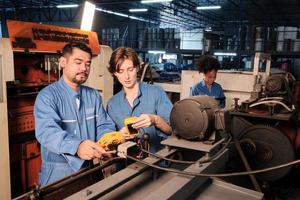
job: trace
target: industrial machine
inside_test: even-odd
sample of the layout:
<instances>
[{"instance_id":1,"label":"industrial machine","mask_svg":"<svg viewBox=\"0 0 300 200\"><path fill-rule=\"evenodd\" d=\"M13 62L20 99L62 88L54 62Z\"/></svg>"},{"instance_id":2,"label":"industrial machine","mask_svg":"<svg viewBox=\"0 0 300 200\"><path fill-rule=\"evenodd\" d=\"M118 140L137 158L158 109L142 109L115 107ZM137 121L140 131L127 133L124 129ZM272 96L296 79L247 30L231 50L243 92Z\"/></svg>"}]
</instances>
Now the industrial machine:
<instances>
[{"instance_id":1,"label":"industrial machine","mask_svg":"<svg viewBox=\"0 0 300 200\"><path fill-rule=\"evenodd\" d=\"M171 114L171 125L174 131L173 135L161 142L166 147L154 154L148 151L145 144L148 141L144 134L140 142L131 141L118 145L116 152L118 156L103 163L96 165L91 169L87 169L48 186L39 187L28 193L16 199L129 199L236 199L263 199L263 193L240 187L213 177L217 177L219 172L224 172L229 153L228 148L231 143L231 137L226 128L224 114L228 111L221 110L217 107L218 103L213 98L201 96L190 98L180 101L175 104ZM100 174L113 163L122 160L126 160L126 167L112 175L100 181L95 181L91 185L86 182L86 178ZM195 130L193 125L197 124L200 120L204 123ZM190 109L194 110L190 115ZM182 115L177 115L179 111Z\"/></svg>"},{"instance_id":2,"label":"industrial machine","mask_svg":"<svg viewBox=\"0 0 300 200\"><path fill-rule=\"evenodd\" d=\"M37 172L27 160L39 161L39 153L38 146L32 135L26 140L20 142L23 157L20 166L25 166L25 172L21 174L30 177L22 187L29 191L15 199L140 199L244 199L262 199L263 195L259 185L259 181L271 181L280 179L288 173L291 166L253 175L248 172L286 163L295 159L295 149L298 143L291 144L291 139L296 142L297 136L293 132L285 133L281 132L284 127L295 127L288 124L294 123L295 112L291 102L291 97L286 98L290 93L290 83L286 78L264 77L256 81L257 85L253 91L254 97L239 104L237 100L234 110L219 110L217 101L209 97L201 96L187 98L175 103L171 115L171 126L173 130L173 134L162 142L165 148L155 153L149 152L149 137L146 133L140 139L136 138L121 145L119 141L110 137L119 137L118 132L112 132L102 144L109 148L111 143L115 148L113 157L105 161L95 161L94 165L79 172L49 185L40 187L37 183ZM57 57L53 53L28 53L28 47L17 52L11 52L12 57L21 56L19 65L13 64L16 73L10 76L12 82L8 85L2 96L11 115L9 129L11 141L19 141L11 136L18 135L33 131L32 110L32 102L39 89L53 81L60 75L60 70L57 64ZM87 84L93 87L103 87L98 89L105 92L109 84L104 84L104 74L97 69L99 65L99 55L93 59L92 73ZM237 175L249 175L255 191L238 186L220 179L218 177ZM226 173L227 162L236 157L245 170L245 173ZM105 178L103 176L104 172L121 162L125 164L125 168ZM101 46L101 59L107 62L111 51L105 47ZM15 103L5 96L6 92L16 95L21 98L23 103ZM15 111L17 106L22 104L22 115ZM18 116L22 116L23 123L14 122ZM276 86L280 78L281 86ZM12 153L14 148L10 152L10 156L17 155ZM130 126L130 120L124 123ZM25 173L34 173L33 177ZM5 45L10 48L8 40ZM12 186L16 183L12 179ZM3 172L8 172L4 167ZM43 30L38 34L44 34ZM19 62L19 58L13 62ZM41 75L31 75L32 73ZM35 162L34 166L39 166ZM283 152L285 156L281 156Z\"/></svg>"},{"instance_id":3,"label":"industrial machine","mask_svg":"<svg viewBox=\"0 0 300 200\"><path fill-rule=\"evenodd\" d=\"M170 118L173 134L161 142L166 147L154 154L148 151L148 137L142 137L141 142L135 140L120 144L116 144L114 153L115 157L106 161L102 161L89 169L85 169L80 172L55 183L42 187L38 187L17 199L121 199L262 199L261 184L278 180L287 175L292 167L288 166L273 169L269 168L293 162L296 158L295 153L299 145L298 136L297 118L292 98L289 93L293 95L291 79L284 75L277 75L276 77L268 76L257 82L251 98L240 103L235 99L235 108L228 110L222 110L218 108L218 102L211 97L203 96L189 97L174 104ZM219 177L228 177L247 174L251 181L253 190L244 188L225 181ZM102 174L114 164L114 163L125 162L125 168L103 179ZM237 171L236 173L227 173L228 167ZM277 87L278 81L273 80L281 79L281 85ZM114 143L113 137L105 141Z\"/></svg>"},{"instance_id":4,"label":"industrial machine","mask_svg":"<svg viewBox=\"0 0 300 200\"><path fill-rule=\"evenodd\" d=\"M0 118L1 126L0 144L1 162L1 172L2 176L0 182L3 187L0 188L0 199L8 199L18 196L29 191L38 184L38 173L40 168L41 162L39 145L35 138L34 131L34 123L33 108L36 96L40 90L49 84L59 79L62 73L58 60L60 51L67 42L80 40L90 42L90 46L94 54L89 78L86 84L99 90L101 93L105 104L113 94L112 81L112 77L106 69L112 50L106 46L99 46L98 39L96 33L83 31L75 29L31 23L9 20L7 21L9 36L11 38L0 38L0 108L1 114Z\"/></svg>"},{"instance_id":5,"label":"industrial machine","mask_svg":"<svg viewBox=\"0 0 300 200\"><path fill-rule=\"evenodd\" d=\"M238 99L236 99L235 107L230 113L232 117L232 135L240 141L240 145L249 161L250 166L254 169L258 169L265 168L290 162L295 160L297 151L299 147L299 134L300 130L298 124L298 116L297 105L295 105L295 101L293 87L295 80L290 74L282 73L284 74L273 74L267 77L264 82L257 83L260 89L254 92L255 94L249 99L244 101L243 100L239 106ZM275 181L285 176L290 171L291 166L288 167L257 175L257 178L263 181Z\"/></svg>"}]
</instances>

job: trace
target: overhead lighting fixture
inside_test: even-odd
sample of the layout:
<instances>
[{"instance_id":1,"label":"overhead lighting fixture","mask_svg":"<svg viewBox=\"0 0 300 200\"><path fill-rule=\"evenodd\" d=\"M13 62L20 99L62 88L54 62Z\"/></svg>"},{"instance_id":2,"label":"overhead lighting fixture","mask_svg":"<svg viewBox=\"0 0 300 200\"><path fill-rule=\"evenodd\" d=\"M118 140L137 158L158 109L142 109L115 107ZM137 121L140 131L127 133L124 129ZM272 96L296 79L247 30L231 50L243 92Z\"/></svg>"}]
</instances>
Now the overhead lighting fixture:
<instances>
[{"instance_id":1,"label":"overhead lighting fixture","mask_svg":"<svg viewBox=\"0 0 300 200\"><path fill-rule=\"evenodd\" d=\"M177 54L163 54L162 59L169 60L177 60Z\"/></svg>"},{"instance_id":2,"label":"overhead lighting fixture","mask_svg":"<svg viewBox=\"0 0 300 200\"><path fill-rule=\"evenodd\" d=\"M100 8L95 8L95 10L106 13L117 15L119 16L128 18L136 20L141 21L147 22L155 24L157 22L155 22L151 20L147 20L140 17L133 16L124 14L123 13L115 12L113 11Z\"/></svg>"},{"instance_id":3,"label":"overhead lighting fixture","mask_svg":"<svg viewBox=\"0 0 300 200\"><path fill-rule=\"evenodd\" d=\"M167 52L165 51L161 51L153 50L149 50L148 53L157 54L164 54Z\"/></svg>"},{"instance_id":4,"label":"overhead lighting fixture","mask_svg":"<svg viewBox=\"0 0 300 200\"><path fill-rule=\"evenodd\" d=\"M118 16L127 17L128 17L130 16L122 13L116 12L112 13Z\"/></svg>"},{"instance_id":5,"label":"overhead lighting fixture","mask_svg":"<svg viewBox=\"0 0 300 200\"><path fill-rule=\"evenodd\" d=\"M55 7L60 8L75 8L79 6L78 4L70 4L68 5L58 5Z\"/></svg>"},{"instance_id":6,"label":"overhead lighting fixture","mask_svg":"<svg viewBox=\"0 0 300 200\"><path fill-rule=\"evenodd\" d=\"M143 0L140 2L146 4L149 3L161 3L170 2L173 0Z\"/></svg>"},{"instance_id":7,"label":"overhead lighting fixture","mask_svg":"<svg viewBox=\"0 0 300 200\"><path fill-rule=\"evenodd\" d=\"M215 52L214 55L217 56L237 56L237 53L231 52Z\"/></svg>"},{"instance_id":8,"label":"overhead lighting fixture","mask_svg":"<svg viewBox=\"0 0 300 200\"><path fill-rule=\"evenodd\" d=\"M207 32L211 32L212 31L211 27L207 27L207 29L206 27L204 31Z\"/></svg>"},{"instance_id":9,"label":"overhead lighting fixture","mask_svg":"<svg viewBox=\"0 0 300 200\"><path fill-rule=\"evenodd\" d=\"M96 5L91 3L87 1L86 1L84 5L84 8L83 15L81 23L81 27L80 29L82 30L91 31L93 22L94 14Z\"/></svg>"},{"instance_id":10,"label":"overhead lighting fixture","mask_svg":"<svg viewBox=\"0 0 300 200\"><path fill-rule=\"evenodd\" d=\"M147 12L148 10L149 9L141 8L139 9L129 9L129 12Z\"/></svg>"},{"instance_id":11,"label":"overhead lighting fixture","mask_svg":"<svg viewBox=\"0 0 300 200\"><path fill-rule=\"evenodd\" d=\"M220 6L199 6L195 8L198 10L212 10L219 9L222 7Z\"/></svg>"}]
</instances>

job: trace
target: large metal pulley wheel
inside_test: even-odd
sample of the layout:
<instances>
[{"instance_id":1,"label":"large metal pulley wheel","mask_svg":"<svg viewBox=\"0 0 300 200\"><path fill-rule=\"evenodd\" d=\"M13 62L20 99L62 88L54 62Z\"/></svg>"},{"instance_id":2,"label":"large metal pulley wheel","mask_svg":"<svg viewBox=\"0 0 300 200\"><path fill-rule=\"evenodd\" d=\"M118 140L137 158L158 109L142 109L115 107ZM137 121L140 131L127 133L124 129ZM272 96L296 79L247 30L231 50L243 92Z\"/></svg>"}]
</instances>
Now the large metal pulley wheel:
<instances>
[{"instance_id":1,"label":"large metal pulley wheel","mask_svg":"<svg viewBox=\"0 0 300 200\"><path fill-rule=\"evenodd\" d=\"M266 81L265 87L266 89L266 91L273 93L279 92L283 87L284 89L284 81L285 81L282 76L276 75L272 75L274 76L269 76Z\"/></svg>"},{"instance_id":2,"label":"large metal pulley wheel","mask_svg":"<svg viewBox=\"0 0 300 200\"><path fill-rule=\"evenodd\" d=\"M209 137L214 126L214 117L215 119L214 113L218 108L218 102L211 97L207 96L194 96L182 100L174 104L170 117L171 125L174 134L179 136L185 139L205 139Z\"/></svg>"},{"instance_id":3,"label":"large metal pulley wheel","mask_svg":"<svg viewBox=\"0 0 300 200\"><path fill-rule=\"evenodd\" d=\"M239 140L244 153L245 154L252 169L253 170L261 169L283 164L295 160L295 155L292 143L289 139L284 133L277 129L272 127L268 127L261 125L255 125L245 129L245 130L241 132ZM292 166L279 169L268 172L257 174L256 177L261 180L268 181L278 180L287 174L290 170Z\"/></svg>"}]
</instances>

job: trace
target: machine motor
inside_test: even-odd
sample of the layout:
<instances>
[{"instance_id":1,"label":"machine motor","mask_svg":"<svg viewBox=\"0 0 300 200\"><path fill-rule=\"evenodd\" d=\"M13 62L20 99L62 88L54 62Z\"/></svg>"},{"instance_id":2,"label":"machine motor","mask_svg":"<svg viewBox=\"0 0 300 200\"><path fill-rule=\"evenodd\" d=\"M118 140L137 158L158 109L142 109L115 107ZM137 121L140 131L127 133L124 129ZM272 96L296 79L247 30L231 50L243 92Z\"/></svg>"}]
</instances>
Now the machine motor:
<instances>
[{"instance_id":1,"label":"machine motor","mask_svg":"<svg viewBox=\"0 0 300 200\"><path fill-rule=\"evenodd\" d=\"M218 105L218 101L211 97L207 96L193 96L179 101L174 105L170 116L171 126L173 130L173 134L188 140L195 139L205 140L210 137L214 130L225 129L224 117L223 112Z\"/></svg>"}]
</instances>

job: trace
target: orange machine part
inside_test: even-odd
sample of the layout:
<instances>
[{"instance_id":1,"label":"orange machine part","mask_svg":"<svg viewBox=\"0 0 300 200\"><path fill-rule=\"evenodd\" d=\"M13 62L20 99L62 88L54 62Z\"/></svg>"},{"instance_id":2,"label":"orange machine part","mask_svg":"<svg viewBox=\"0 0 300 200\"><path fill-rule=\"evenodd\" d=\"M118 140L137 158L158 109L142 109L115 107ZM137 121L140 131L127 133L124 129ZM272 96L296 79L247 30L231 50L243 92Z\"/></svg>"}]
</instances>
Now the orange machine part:
<instances>
[{"instance_id":1,"label":"orange machine part","mask_svg":"<svg viewBox=\"0 0 300 200\"><path fill-rule=\"evenodd\" d=\"M26 133L27 132L34 131L35 127L33 111L35 97L29 97L25 98L13 98L8 101L8 117L9 133L12 134Z\"/></svg>"},{"instance_id":2,"label":"orange machine part","mask_svg":"<svg viewBox=\"0 0 300 200\"><path fill-rule=\"evenodd\" d=\"M62 49L64 45L70 42L74 42L79 41L87 43L90 47L94 55L98 55L100 52L98 37L96 32L85 31L78 29L50 25L28 22L11 20L7 20L8 31L11 42L12 49L15 51L24 51L24 49L28 49L31 52L41 52L56 53Z\"/></svg>"},{"instance_id":3,"label":"orange machine part","mask_svg":"<svg viewBox=\"0 0 300 200\"><path fill-rule=\"evenodd\" d=\"M20 82L20 86L24 87L29 86L37 86L43 84L47 84L49 83L48 76L47 72L42 70L41 62L43 61L42 58L34 57L36 58L30 57L24 57L18 56L20 57L15 57L14 62L15 80L17 80ZM58 79L57 74L56 74L52 71L50 71L50 82L54 82Z\"/></svg>"},{"instance_id":4,"label":"orange machine part","mask_svg":"<svg viewBox=\"0 0 300 200\"><path fill-rule=\"evenodd\" d=\"M16 191L14 195L19 195L28 191L34 187L35 185L39 183L39 179L38 174L41 164L41 157L39 148L37 140L31 140L24 143L10 144L10 149L11 155L10 153L11 167L11 174L16 177L11 180L13 180L11 184L17 188L12 188Z\"/></svg>"}]
</instances>

